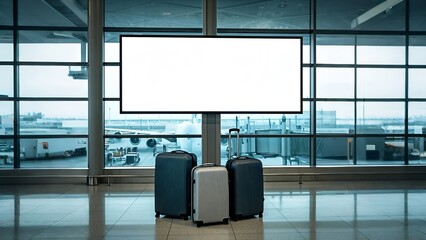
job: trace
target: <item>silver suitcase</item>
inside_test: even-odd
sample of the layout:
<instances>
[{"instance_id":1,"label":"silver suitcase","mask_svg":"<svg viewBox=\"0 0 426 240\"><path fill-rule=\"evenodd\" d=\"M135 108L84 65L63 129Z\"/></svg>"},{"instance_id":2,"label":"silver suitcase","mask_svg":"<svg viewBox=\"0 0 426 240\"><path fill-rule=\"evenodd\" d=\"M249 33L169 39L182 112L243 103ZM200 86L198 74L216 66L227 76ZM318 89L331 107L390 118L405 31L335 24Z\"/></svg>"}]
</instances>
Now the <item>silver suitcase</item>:
<instances>
[{"instance_id":1,"label":"silver suitcase","mask_svg":"<svg viewBox=\"0 0 426 240\"><path fill-rule=\"evenodd\" d=\"M197 166L192 169L192 178L193 182L192 189L192 220L199 227L204 224L213 223L221 223L228 224L229 216L229 201L228 178L227 169L223 166L219 166L211 164L202 164L204 165Z\"/></svg>"}]
</instances>

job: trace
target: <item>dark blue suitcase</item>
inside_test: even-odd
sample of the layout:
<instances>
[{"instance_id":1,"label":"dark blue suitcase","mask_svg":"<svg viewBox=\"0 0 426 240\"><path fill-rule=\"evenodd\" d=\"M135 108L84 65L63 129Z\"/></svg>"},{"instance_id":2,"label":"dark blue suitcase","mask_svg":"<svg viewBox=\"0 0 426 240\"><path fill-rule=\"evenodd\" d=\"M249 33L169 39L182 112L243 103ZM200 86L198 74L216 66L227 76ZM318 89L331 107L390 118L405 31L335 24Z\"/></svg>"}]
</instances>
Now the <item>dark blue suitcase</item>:
<instances>
[{"instance_id":1,"label":"dark blue suitcase","mask_svg":"<svg viewBox=\"0 0 426 240\"><path fill-rule=\"evenodd\" d=\"M229 180L230 202L230 217L232 220L236 220L257 215L261 218L263 217L264 203L264 192L263 169L262 162L256 158L240 156L238 148L239 142L239 129L229 129L229 159L226 164L226 167L228 171ZM231 139L231 132L237 132L237 156L233 158L232 156Z\"/></svg>"},{"instance_id":2,"label":"dark blue suitcase","mask_svg":"<svg viewBox=\"0 0 426 240\"><path fill-rule=\"evenodd\" d=\"M192 185L191 180L191 169L197 165L197 158L195 154L182 151L172 151L158 154L156 157L155 166L155 183L154 187L155 203L155 217L158 218L160 214L172 217L183 217L186 221L191 214L191 189Z\"/></svg>"}]
</instances>

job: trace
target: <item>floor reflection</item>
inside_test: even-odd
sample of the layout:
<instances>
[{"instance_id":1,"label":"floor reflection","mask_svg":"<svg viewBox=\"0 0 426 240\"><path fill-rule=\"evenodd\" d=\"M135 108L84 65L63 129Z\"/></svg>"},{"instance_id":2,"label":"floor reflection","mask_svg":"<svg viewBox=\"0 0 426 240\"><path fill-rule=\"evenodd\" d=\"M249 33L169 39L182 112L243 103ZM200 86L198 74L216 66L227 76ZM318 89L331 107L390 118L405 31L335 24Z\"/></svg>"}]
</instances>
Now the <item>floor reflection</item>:
<instances>
[{"instance_id":1,"label":"floor reflection","mask_svg":"<svg viewBox=\"0 0 426 240\"><path fill-rule=\"evenodd\" d=\"M117 184L110 186L103 185L92 187L81 185L3 185L0 189L0 239L346 239L426 239L426 181L393 182L323 182L298 184L294 182L288 183L265 183L265 210L263 219L255 218L233 221L228 225L219 224L197 228L192 222L179 219L162 218L156 219L154 215L154 203L153 184Z\"/></svg>"}]
</instances>

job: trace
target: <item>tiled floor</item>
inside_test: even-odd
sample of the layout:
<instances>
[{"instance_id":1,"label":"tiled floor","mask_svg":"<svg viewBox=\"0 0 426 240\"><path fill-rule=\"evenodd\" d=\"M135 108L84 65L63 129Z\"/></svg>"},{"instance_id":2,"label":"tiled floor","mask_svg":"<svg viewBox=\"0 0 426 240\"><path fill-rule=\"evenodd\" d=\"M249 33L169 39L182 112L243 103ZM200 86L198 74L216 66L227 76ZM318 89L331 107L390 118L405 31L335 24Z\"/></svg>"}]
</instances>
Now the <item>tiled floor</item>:
<instances>
[{"instance_id":1,"label":"tiled floor","mask_svg":"<svg viewBox=\"0 0 426 240\"><path fill-rule=\"evenodd\" d=\"M166 239L170 240L185 239L208 240L237 239L283 239L287 240L322 239L362 240L366 239L383 240L426 239L426 182L422 181L393 182L322 182L298 184L294 182L286 183L265 183L265 210L263 219L255 218L247 219L236 222L232 221L227 225L211 225L198 228L189 220L162 218L155 219L153 185L148 184L116 184L111 186L101 185L94 187L80 185L0 185L0 239Z\"/></svg>"}]
</instances>

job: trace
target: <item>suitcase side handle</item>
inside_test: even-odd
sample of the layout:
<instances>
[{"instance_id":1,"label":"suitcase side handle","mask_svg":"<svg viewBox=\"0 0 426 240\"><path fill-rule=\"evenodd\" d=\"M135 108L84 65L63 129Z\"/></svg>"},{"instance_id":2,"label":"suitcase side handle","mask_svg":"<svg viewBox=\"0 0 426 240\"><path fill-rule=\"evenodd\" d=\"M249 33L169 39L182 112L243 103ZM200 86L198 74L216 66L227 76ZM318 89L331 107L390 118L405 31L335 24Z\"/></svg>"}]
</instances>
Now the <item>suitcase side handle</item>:
<instances>
[{"instance_id":1,"label":"suitcase side handle","mask_svg":"<svg viewBox=\"0 0 426 240\"><path fill-rule=\"evenodd\" d=\"M239 138L240 129L238 128L233 128L229 129L228 149L229 153L229 159L232 159L232 140L231 135L232 137L232 132L236 132L236 157L238 158L240 155L239 144L240 146L240 136Z\"/></svg>"}]
</instances>

